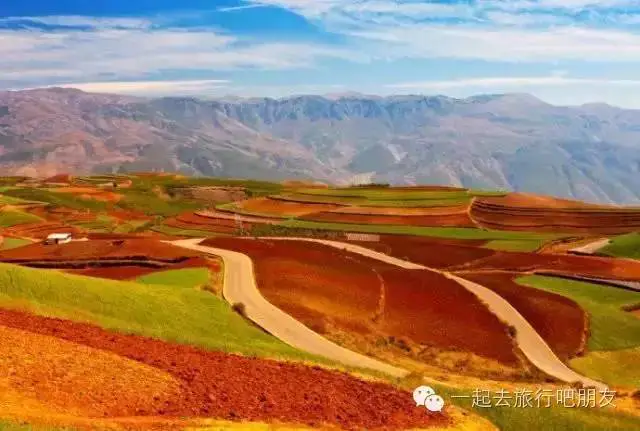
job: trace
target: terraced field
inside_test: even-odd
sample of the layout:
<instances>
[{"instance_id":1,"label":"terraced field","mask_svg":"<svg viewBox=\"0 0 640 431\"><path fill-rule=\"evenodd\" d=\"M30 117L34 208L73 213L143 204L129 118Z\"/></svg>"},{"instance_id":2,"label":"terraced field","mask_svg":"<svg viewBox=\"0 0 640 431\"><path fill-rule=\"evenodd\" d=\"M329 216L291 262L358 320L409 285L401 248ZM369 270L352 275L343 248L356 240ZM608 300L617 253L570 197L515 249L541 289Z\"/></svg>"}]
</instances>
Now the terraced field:
<instances>
[{"instance_id":1,"label":"terraced field","mask_svg":"<svg viewBox=\"0 0 640 431\"><path fill-rule=\"evenodd\" d=\"M640 229L640 208L625 208L600 206L565 200L513 193L503 197L476 198L471 206L470 215L479 226L490 229L514 230L592 234L608 234L625 233Z\"/></svg>"},{"instance_id":2,"label":"terraced field","mask_svg":"<svg viewBox=\"0 0 640 431\"><path fill-rule=\"evenodd\" d=\"M318 332L331 334L331 329L372 338L379 343L405 339L418 356L431 348L452 351L469 352L517 369L520 365L506 327L471 294L457 283L431 271L405 270L357 255L343 252L323 245L292 241L277 241L225 238L211 238L204 245L238 251L249 255L255 263L259 288L268 300Z\"/></svg>"}]
</instances>

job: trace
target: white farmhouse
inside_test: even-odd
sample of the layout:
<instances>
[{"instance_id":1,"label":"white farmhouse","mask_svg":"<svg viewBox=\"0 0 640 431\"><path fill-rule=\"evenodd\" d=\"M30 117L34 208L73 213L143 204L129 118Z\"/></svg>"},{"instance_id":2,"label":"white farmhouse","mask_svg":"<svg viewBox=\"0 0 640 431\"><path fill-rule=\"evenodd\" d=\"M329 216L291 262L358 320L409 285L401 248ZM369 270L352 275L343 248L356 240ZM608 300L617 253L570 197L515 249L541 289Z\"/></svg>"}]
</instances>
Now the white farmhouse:
<instances>
[{"instance_id":1,"label":"white farmhouse","mask_svg":"<svg viewBox=\"0 0 640 431\"><path fill-rule=\"evenodd\" d=\"M72 238L72 234L70 233L51 233L53 234L48 235L45 241L45 244L62 244L71 242Z\"/></svg>"}]
</instances>

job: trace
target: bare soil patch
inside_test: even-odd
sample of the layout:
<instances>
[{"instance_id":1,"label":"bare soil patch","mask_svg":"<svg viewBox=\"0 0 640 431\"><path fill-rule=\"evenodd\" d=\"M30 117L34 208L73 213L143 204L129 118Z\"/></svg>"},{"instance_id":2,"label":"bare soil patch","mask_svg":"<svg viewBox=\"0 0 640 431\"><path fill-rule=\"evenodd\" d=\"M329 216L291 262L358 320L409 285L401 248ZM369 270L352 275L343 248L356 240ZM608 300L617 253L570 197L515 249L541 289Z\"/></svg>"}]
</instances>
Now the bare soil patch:
<instances>
[{"instance_id":1,"label":"bare soil patch","mask_svg":"<svg viewBox=\"0 0 640 431\"><path fill-rule=\"evenodd\" d=\"M311 221L360 224L394 225L413 226L431 226L454 227L474 227L475 225L466 212L460 212L448 214L434 215L375 215L327 212L317 212L319 213L309 214L301 218Z\"/></svg>"},{"instance_id":2,"label":"bare soil patch","mask_svg":"<svg viewBox=\"0 0 640 431\"><path fill-rule=\"evenodd\" d=\"M228 238L213 238L205 241L206 245L239 251L247 254L254 260L259 288L268 300L320 333L329 324L341 330L357 334L378 336L383 340L403 338L421 346L469 352L512 366L519 365L507 328L472 294L457 283L435 272L426 270L407 270L319 244L306 242Z\"/></svg>"},{"instance_id":3,"label":"bare soil patch","mask_svg":"<svg viewBox=\"0 0 640 431\"><path fill-rule=\"evenodd\" d=\"M54 192L59 193L67 193L77 195L84 199L91 199L99 201L110 202L118 202L122 197L122 195L99 188L85 187L61 187L50 189Z\"/></svg>"},{"instance_id":4,"label":"bare soil patch","mask_svg":"<svg viewBox=\"0 0 640 431\"><path fill-rule=\"evenodd\" d=\"M453 206L414 208L392 207L370 207L348 206L331 211L332 213L341 214L346 214L365 215L376 216L380 215L387 216L446 216L464 214L468 209L468 205L456 205L458 206Z\"/></svg>"},{"instance_id":5,"label":"bare soil patch","mask_svg":"<svg viewBox=\"0 0 640 431\"><path fill-rule=\"evenodd\" d=\"M462 277L480 284L496 292L517 309L545 340L560 359L567 360L574 357L583 351L588 329L586 314L577 303L567 298L538 289L531 288L514 283L514 279L519 274L507 273L464 273Z\"/></svg>"},{"instance_id":6,"label":"bare soil patch","mask_svg":"<svg viewBox=\"0 0 640 431\"><path fill-rule=\"evenodd\" d=\"M245 210L257 213L281 217L297 217L309 214L327 211L331 211L343 207L339 205L322 203L308 203L294 202L265 198L256 198L237 203L238 207Z\"/></svg>"},{"instance_id":7,"label":"bare soil patch","mask_svg":"<svg viewBox=\"0 0 640 431\"><path fill-rule=\"evenodd\" d=\"M281 421L319 427L328 424L348 429L391 429L438 426L444 426L450 421L446 416L415 407L411 394L382 383L366 382L346 374L313 367L208 351L189 346L172 344L137 336L112 333L91 325L35 316L20 312L1 310L0 325L55 337L119 355L167 372L180 382L180 392L176 396L138 407L130 414L137 416L208 417L239 421Z\"/></svg>"}]
</instances>

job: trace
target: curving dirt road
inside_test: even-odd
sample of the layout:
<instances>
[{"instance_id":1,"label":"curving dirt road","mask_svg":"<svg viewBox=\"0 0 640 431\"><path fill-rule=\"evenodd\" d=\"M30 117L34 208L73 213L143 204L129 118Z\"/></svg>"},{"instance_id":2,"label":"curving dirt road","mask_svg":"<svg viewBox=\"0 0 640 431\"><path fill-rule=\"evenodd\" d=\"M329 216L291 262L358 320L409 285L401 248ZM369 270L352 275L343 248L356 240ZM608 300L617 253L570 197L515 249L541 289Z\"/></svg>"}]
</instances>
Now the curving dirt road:
<instances>
[{"instance_id":1,"label":"curving dirt road","mask_svg":"<svg viewBox=\"0 0 640 431\"><path fill-rule=\"evenodd\" d=\"M247 317L283 341L302 350L334 359L345 364L374 369L399 377L405 376L408 372L340 347L312 331L293 318L266 301L259 292L255 283L252 260L247 256L237 252L197 245L203 239L192 239L172 242L173 244L194 250L221 256L225 262L225 273L224 294L229 303L244 302L247 308ZM516 329L516 342L523 353L534 365L544 372L565 382L580 382L587 386L592 386L601 390L607 388L604 384L579 374L563 363L553 352L544 340L520 313L498 294L483 286L447 272L434 269L400 259L357 245L328 240L305 238L270 238L270 240L289 240L315 242L361 255L406 269L427 269L441 274L459 283L479 298L499 319Z\"/></svg>"},{"instance_id":2,"label":"curving dirt road","mask_svg":"<svg viewBox=\"0 0 640 431\"><path fill-rule=\"evenodd\" d=\"M410 372L344 348L332 342L311 330L295 319L270 303L262 296L257 287L255 280L253 263L249 257L244 254L227 250L199 245L203 238L174 241L170 243L192 250L219 256L224 260L224 280L223 295L230 304L239 303L244 304L246 317L279 339L288 344L299 349L319 356L326 357L349 366L372 369L397 377L404 377Z\"/></svg>"}]
</instances>

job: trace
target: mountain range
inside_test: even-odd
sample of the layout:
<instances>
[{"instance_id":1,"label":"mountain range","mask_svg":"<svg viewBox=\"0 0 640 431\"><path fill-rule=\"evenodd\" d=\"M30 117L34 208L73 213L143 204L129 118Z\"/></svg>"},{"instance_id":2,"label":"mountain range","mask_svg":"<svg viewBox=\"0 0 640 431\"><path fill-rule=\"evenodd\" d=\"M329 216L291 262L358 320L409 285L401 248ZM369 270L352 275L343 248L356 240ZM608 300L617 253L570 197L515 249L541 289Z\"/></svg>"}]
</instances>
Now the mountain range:
<instances>
[{"instance_id":1,"label":"mountain range","mask_svg":"<svg viewBox=\"0 0 640 431\"><path fill-rule=\"evenodd\" d=\"M551 105L527 94L482 95L464 99L416 95L383 97L352 94L325 96L298 96L279 99L268 98L203 100L191 98L147 98L87 93L73 89L52 88L31 90L0 92L0 169L7 174L41 176L64 172L83 173L149 171L170 171L193 175L260 178L264 179L305 178L337 183L362 182L386 182L396 184L439 184L540 193L595 202L640 204L640 110L629 110L598 103L569 107Z\"/></svg>"}]
</instances>

